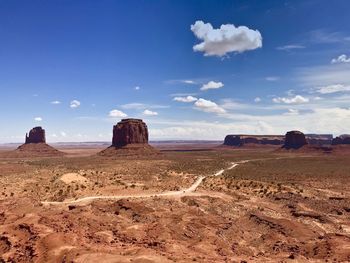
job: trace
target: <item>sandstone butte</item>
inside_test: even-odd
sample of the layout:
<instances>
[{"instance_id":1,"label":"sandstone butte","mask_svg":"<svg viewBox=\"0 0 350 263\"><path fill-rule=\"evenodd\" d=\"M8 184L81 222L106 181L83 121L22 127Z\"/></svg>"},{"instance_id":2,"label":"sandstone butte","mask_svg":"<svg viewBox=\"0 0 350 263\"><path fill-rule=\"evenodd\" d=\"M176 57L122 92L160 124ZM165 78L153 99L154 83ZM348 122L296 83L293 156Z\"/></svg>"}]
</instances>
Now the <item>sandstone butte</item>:
<instances>
[{"instance_id":1,"label":"sandstone butte","mask_svg":"<svg viewBox=\"0 0 350 263\"><path fill-rule=\"evenodd\" d=\"M146 123L140 119L136 119L131 118L127 119L122 119L120 122L113 126L113 132L112 145L98 154L104 156L127 155L141 155L146 156L149 154L158 153L158 151L151 146L150 146L148 142L149 138L148 129Z\"/></svg>"},{"instance_id":2,"label":"sandstone butte","mask_svg":"<svg viewBox=\"0 0 350 263\"><path fill-rule=\"evenodd\" d=\"M283 146L283 148L288 149L298 149L308 144L305 134L299 131L290 131L286 133L285 138L285 142Z\"/></svg>"}]
</instances>

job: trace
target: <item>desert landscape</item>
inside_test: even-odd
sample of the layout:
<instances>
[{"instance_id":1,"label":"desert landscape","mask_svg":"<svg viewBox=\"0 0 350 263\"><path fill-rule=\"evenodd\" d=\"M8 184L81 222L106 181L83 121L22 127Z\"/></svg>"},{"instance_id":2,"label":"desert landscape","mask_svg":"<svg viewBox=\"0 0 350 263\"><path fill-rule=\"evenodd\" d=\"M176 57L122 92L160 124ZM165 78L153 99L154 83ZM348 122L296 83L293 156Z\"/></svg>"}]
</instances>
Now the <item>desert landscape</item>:
<instances>
[{"instance_id":1,"label":"desert landscape","mask_svg":"<svg viewBox=\"0 0 350 263\"><path fill-rule=\"evenodd\" d=\"M349 193L350 155L343 151L324 151L310 146L300 132L287 133L285 145L250 143L242 146L212 145L208 143L165 143L158 149L148 144L148 133L146 124L142 120L126 119L114 126L112 145L105 150L102 145L89 148L75 146L74 151L67 146L57 150L46 144L45 131L39 126L30 132L25 144L13 150L1 149L0 177L1 187L0 212L0 249L2 262L95 262L99 260L103 262L283 262L345 262L350 260L350 198ZM30 138L41 137L33 143Z\"/></svg>"},{"instance_id":2,"label":"desert landscape","mask_svg":"<svg viewBox=\"0 0 350 263\"><path fill-rule=\"evenodd\" d=\"M350 0L151 0L0 0L0 263L293 263L350 263Z\"/></svg>"}]
</instances>

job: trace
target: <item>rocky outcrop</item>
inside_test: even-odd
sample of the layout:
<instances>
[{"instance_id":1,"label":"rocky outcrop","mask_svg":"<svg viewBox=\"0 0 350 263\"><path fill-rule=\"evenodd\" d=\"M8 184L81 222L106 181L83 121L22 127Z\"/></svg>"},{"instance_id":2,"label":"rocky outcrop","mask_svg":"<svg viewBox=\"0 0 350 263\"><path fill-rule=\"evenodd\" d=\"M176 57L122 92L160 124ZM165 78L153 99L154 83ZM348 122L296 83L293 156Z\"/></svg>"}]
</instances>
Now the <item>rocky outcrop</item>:
<instances>
[{"instance_id":1,"label":"rocky outcrop","mask_svg":"<svg viewBox=\"0 0 350 263\"><path fill-rule=\"evenodd\" d=\"M29 135L27 133L25 139L25 144L34 143L46 143L45 130L40 127L34 127L34 128L30 130Z\"/></svg>"},{"instance_id":2,"label":"rocky outcrop","mask_svg":"<svg viewBox=\"0 0 350 263\"><path fill-rule=\"evenodd\" d=\"M283 145L284 141L284 136L280 135L227 135L224 141L224 145L233 146L242 146L246 144L250 144L269 145Z\"/></svg>"},{"instance_id":3,"label":"rocky outcrop","mask_svg":"<svg viewBox=\"0 0 350 263\"><path fill-rule=\"evenodd\" d=\"M298 149L308 144L306 139L305 134L299 131L290 131L286 133L285 138L285 142L283 146L283 148L288 149Z\"/></svg>"},{"instance_id":4,"label":"rocky outcrop","mask_svg":"<svg viewBox=\"0 0 350 263\"><path fill-rule=\"evenodd\" d=\"M308 144L312 145L316 145L320 146L325 145L330 145L332 144L333 136L332 134L306 134L306 139L308 143Z\"/></svg>"},{"instance_id":5,"label":"rocky outcrop","mask_svg":"<svg viewBox=\"0 0 350 263\"><path fill-rule=\"evenodd\" d=\"M140 119L123 119L123 120L113 127L113 133L112 146L117 147L121 147L125 146L129 144L148 144L148 129L146 124Z\"/></svg>"},{"instance_id":6,"label":"rocky outcrop","mask_svg":"<svg viewBox=\"0 0 350 263\"><path fill-rule=\"evenodd\" d=\"M333 139L332 144L333 145L340 145L344 144L349 145L350 143L350 135L341 135Z\"/></svg>"}]
</instances>

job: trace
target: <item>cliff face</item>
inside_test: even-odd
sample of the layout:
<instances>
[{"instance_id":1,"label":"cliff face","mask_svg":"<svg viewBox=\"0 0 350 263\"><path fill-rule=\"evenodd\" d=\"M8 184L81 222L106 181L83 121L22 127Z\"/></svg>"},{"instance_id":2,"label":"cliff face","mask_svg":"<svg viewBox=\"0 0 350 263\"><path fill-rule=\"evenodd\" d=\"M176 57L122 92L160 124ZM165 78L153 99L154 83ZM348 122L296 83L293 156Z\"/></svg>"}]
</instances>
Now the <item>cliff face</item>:
<instances>
[{"instance_id":1,"label":"cliff face","mask_svg":"<svg viewBox=\"0 0 350 263\"><path fill-rule=\"evenodd\" d=\"M299 131L289 131L288 133L287 131L285 138L285 142L283 148L288 149L298 149L302 147L303 146L308 144L306 139L305 134Z\"/></svg>"},{"instance_id":2,"label":"cliff face","mask_svg":"<svg viewBox=\"0 0 350 263\"><path fill-rule=\"evenodd\" d=\"M224 141L224 145L233 146L242 146L245 144L252 144L271 145L283 145L284 141L284 136L274 135L227 135Z\"/></svg>"},{"instance_id":3,"label":"cliff face","mask_svg":"<svg viewBox=\"0 0 350 263\"><path fill-rule=\"evenodd\" d=\"M45 130L40 127L34 127L34 128L30 130L29 134L26 134L25 143L25 144L34 143L46 143L46 141Z\"/></svg>"},{"instance_id":4,"label":"cliff face","mask_svg":"<svg viewBox=\"0 0 350 263\"><path fill-rule=\"evenodd\" d=\"M125 146L129 144L148 144L148 130L147 126L142 120L138 119L123 119L123 120L113 127L113 133L112 146L117 147L121 147Z\"/></svg>"}]
</instances>

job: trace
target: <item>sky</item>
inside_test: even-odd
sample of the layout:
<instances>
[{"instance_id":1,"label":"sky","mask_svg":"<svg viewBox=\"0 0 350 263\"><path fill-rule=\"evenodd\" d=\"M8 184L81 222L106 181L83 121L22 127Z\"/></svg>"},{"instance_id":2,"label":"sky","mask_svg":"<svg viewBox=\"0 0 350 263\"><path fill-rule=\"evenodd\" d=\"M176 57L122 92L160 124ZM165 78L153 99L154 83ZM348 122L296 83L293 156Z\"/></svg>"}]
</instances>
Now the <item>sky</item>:
<instances>
[{"instance_id":1,"label":"sky","mask_svg":"<svg viewBox=\"0 0 350 263\"><path fill-rule=\"evenodd\" d=\"M284 134L290 130L299 130L306 133L331 133L335 135L350 133L350 28L348 16L350 9L350 1L346 0L241 1L169 0L138 0L120 1L64 0L38 1L0 0L0 143L23 142L25 133L37 125L46 128L47 142L111 141L113 125L123 118L142 118L148 125L151 140L185 139L208 140L222 140L226 134Z\"/></svg>"}]
</instances>

